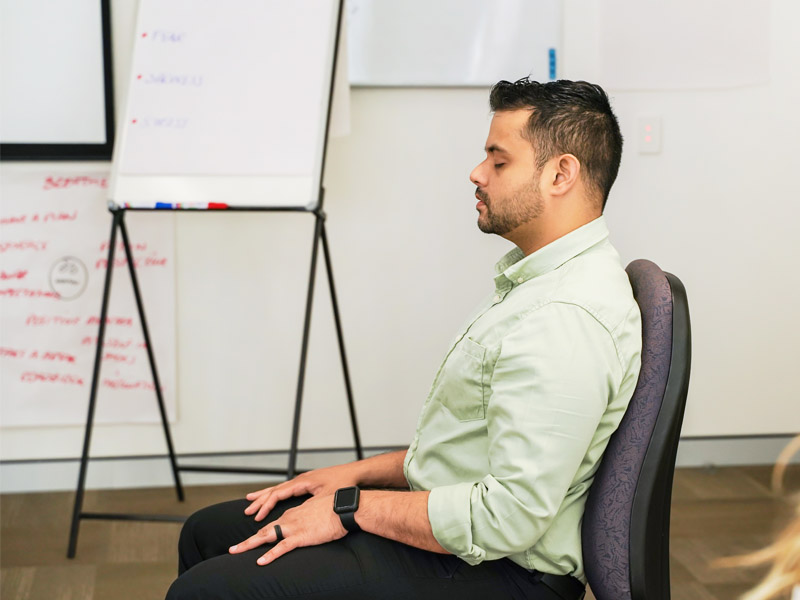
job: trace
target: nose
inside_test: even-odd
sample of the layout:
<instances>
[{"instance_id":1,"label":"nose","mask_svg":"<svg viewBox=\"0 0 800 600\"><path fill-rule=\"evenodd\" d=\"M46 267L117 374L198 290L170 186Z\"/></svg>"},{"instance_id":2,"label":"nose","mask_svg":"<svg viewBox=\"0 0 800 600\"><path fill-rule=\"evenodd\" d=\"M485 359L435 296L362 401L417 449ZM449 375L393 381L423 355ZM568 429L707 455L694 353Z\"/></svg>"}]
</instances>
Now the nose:
<instances>
[{"instance_id":1,"label":"nose","mask_svg":"<svg viewBox=\"0 0 800 600\"><path fill-rule=\"evenodd\" d=\"M485 171L484 166L486 161L484 160L475 167L470 174L470 181L478 187L485 187L486 182Z\"/></svg>"}]
</instances>

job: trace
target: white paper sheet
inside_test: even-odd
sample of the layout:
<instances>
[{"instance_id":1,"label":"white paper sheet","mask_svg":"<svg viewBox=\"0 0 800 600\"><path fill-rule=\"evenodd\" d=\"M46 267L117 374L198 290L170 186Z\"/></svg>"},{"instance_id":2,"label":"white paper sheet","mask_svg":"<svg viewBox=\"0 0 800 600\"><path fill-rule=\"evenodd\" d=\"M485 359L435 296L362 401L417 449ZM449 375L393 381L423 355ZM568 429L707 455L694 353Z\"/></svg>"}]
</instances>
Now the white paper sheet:
<instances>
[{"instance_id":1,"label":"white paper sheet","mask_svg":"<svg viewBox=\"0 0 800 600\"><path fill-rule=\"evenodd\" d=\"M65 171L23 170L5 166L0 181L0 363L0 424L4 427L85 424L96 346L111 220L107 207L107 171ZM160 418L121 238L119 233L100 378L96 422L157 422ZM161 383L168 414L175 417L175 304L173 220L171 215L129 214L126 220Z\"/></svg>"}]
</instances>

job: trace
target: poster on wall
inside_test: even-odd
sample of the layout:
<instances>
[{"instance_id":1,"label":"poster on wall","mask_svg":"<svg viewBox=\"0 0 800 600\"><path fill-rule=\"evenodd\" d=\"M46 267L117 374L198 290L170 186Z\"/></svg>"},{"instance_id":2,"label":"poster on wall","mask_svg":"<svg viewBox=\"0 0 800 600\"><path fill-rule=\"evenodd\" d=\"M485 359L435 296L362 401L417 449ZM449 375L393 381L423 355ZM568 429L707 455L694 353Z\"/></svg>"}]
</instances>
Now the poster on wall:
<instances>
[{"instance_id":1,"label":"poster on wall","mask_svg":"<svg viewBox=\"0 0 800 600\"><path fill-rule=\"evenodd\" d=\"M4 169L0 181L0 313L0 427L70 425L85 424L96 349L101 303L107 264L111 218L107 209L108 171L82 171L26 170L19 167ZM124 250L118 235L98 390L96 423L147 423L161 420ZM128 222L130 241L168 415L175 418L175 324L174 227L172 215L138 214Z\"/></svg>"}]
</instances>

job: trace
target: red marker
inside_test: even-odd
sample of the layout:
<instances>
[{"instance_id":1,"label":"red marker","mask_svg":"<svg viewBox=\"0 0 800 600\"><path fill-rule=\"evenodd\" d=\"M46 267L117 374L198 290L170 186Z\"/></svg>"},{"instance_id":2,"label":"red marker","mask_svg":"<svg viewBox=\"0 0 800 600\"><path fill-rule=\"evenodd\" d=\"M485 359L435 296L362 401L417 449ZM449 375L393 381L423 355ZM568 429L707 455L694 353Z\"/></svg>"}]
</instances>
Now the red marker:
<instances>
[{"instance_id":1,"label":"red marker","mask_svg":"<svg viewBox=\"0 0 800 600\"><path fill-rule=\"evenodd\" d=\"M141 37L144 38L148 35L147 34L146 31L144 34L143 32Z\"/></svg>"},{"instance_id":2,"label":"red marker","mask_svg":"<svg viewBox=\"0 0 800 600\"><path fill-rule=\"evenodd\" d=\"M133 119L132 122L132 124L136 124L137 123L137 119Z\"/></svg>"},{"instance_id":3,"label":"red marker","mask_svg":"<svg viewBox=\"0 0 800 600\"><path fill-rule=\"evenodd\" d=\"M142 76L140 73L137 77L137 79L141 79L142 77Z\"/></svg>"}]
</instances>

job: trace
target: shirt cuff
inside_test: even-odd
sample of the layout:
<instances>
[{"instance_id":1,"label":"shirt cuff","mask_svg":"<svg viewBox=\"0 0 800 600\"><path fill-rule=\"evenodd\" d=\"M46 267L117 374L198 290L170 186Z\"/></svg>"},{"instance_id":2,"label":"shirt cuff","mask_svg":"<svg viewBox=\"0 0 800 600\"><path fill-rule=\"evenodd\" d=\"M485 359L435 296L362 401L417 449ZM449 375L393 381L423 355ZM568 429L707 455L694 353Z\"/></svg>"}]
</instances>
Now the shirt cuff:
<instances>
[{"instance_id":1,"label":"shirt cuff","mask_svg":"<svg viewBox=\"0 0 800 600\"><path fill-rule=\"evenodd\" d=\"M486 554L485 550L473 544L471 513L471 498L475 484L467 482L452 485L433 488L430 492L428 500L428 516L434 537L442 547L471 565L475 565L485 560Z\"/></svg>"}]
</instances>

